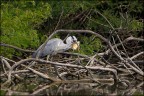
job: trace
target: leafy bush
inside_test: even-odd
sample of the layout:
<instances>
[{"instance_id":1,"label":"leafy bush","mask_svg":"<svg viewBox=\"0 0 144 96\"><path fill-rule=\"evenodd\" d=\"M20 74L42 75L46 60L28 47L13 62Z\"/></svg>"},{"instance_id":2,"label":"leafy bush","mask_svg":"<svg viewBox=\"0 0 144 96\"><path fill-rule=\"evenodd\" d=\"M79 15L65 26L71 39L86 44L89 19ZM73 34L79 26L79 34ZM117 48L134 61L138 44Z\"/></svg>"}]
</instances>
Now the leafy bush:
<instances>
[{"instance_id":1,"label":"leafy bush","mask_svg":"<svg viewBox=\"0 0 144 96\"><path fill-rule=\"evenodd\" d=\"M28 48L32 47L31 48L36 46L39 45L39 39L38 34L36 29L33 29L49 17L51 16L51 10L50 6L47 2L37 1L8 1L6 2L2 2L1 7L1 20L2 18L1 25L1 29L2 33L0 39L1 37L1 42L17 46L24 49ZM1 54L12 56L15 52L14 50L5 48L1 48Z\"/></svg>"},{"instance_id":2,"label":"leafy bush","mask_svg":"<svg viewBox=\"0 0 144 96\"><path fill-rule=\"evenodd\" d=\"M79 38L81 39L80 46L80 52L78 53L89 55L95 54L95 52L99 52L102 48L102 43L100 39L93 36L87 37L83 37L85 36Z\"/></svg>"}]
</instances>

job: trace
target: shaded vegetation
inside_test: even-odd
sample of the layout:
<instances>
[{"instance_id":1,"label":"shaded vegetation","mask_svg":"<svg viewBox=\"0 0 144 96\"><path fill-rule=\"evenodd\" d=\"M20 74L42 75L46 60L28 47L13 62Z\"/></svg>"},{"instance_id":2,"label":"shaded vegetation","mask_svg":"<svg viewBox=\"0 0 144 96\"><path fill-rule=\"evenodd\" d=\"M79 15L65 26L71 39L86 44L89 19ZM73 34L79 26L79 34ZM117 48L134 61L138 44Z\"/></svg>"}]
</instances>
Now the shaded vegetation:
<instances>
[{"instance_id":1,"label":"shaded vegetation","mask_svg":"<svg viewBox=\"0 0 144 96\"><path fill-rule=\"evenodd\" d=\"M36 46L40 44L39 41L40 40L38 35L39 35L38 31L35 29L34 28L44 21L46 18L50 17L50 13L51 9L49 4L47 3L42 2L28 1L9 1L7 2L2 2L1 17L2 20L1 25L2 34L1 35L1 42L17 46L25 49L28 48ZM7 55L11 57L13 53L15 53L15 51L11 49L8 49L2 48L1 54ZM18 56L19 54L16 52L16 53Z\"/></svg>"},{"instance_id":2,"label":"shaded vegetation","mask_svg":"<svg viewBox=\"0 0 144 96\"><path fill-rule=\"evenodd\" d=\"M110 0L102 1L61 1L39 1L35 0L31 1L13 1L9 0L11 1L2 1L1 6L1 42L17 46L26 49L35 49L44 42L49 35L55 30L60 29L86 29L91 30L97 32L101 34L105 37L109 37L110 35L110 30L114 28L117 29L118 33L122 39L131 35L138 37L142 36L142 30L143 26L142 19L143 5L143 1L139 0L127 1L119 1L115 0L109 1ZM81 48L80 53L85 54L92 54L97 51L103 50L102 42L98 39L94 39L92 42L88 39L94 36L90 36L87 34L74 34L72 35L76 35L81 42ZM22 55L21 53L11 49L3 48L2 46L1 50L1 54L7 56L11 57L15 55ZM65 34L58 34L57 38L58 37L64 37L67 35ZM102 15L106 17L108 19L112 26L111 26ZM98 12L102 14L101 16ZM92 43L90 44L89 43L90 41Z\"/></svg>"}]
</instances>

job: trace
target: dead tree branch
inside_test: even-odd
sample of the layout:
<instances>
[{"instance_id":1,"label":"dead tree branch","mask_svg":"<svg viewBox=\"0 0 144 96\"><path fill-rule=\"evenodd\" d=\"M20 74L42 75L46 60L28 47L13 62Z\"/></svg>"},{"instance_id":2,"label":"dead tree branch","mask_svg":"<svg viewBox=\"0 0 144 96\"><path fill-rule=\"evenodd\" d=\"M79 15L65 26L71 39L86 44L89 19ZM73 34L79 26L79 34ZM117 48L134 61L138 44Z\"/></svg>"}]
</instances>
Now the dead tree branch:
<instances>
[{"instance_id":1,"label":"dead tree branch","mask_svg":"<svg viewBox=\"0 0 144 96\"><path fill-rule=\"evenodd\" d=\"M17 50L30 53L34 52L35 51L23 49L12 45L1 43L0 42L0 46L9 47L9 48L13 48Z\"/></svg>"}]
</instances>

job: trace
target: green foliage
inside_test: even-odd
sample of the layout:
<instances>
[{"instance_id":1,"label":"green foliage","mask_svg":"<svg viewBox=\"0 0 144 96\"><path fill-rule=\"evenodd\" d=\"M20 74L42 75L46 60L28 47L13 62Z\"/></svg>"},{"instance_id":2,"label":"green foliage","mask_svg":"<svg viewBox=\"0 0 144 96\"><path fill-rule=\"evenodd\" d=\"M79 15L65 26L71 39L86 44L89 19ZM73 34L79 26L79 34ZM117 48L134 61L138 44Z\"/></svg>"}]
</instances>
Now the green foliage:
<instances>
[{"instance_id":1,"label":"green foliage","mask_svg":"<svg viewBox=\"0 0 144 96\"><path fill-rule=\"evenodd\" d=\"M108 33L112 28L113 27L117 29L124 29L122 33L127 33L131 32L130 34L135 36L139 36L137 31L141 32L143 29L143 22L139 19L142 18L143 7L141 1L137 0L131 1L105 0L99 1L100 0L88 1L90 0L80 1L75 0L73 1L56 1L52 0L48 1L40 1L36 0L34 1L12 1L2 2L1 7L1 32L2 30L1 41L4 43L6 43L14 45L25 49L38 47L41 43L45 41L49 34L50 35L54 30L59 29L81 29L86 30L84 29L91 30L97 32L107 38L109 35L105 34ZM90 36L82 34L79 34L78 37L81 42L80 48L81 47L80 53L85 54L93 54L95 50L96 51L100 51L103 47L102 48L101 41L97 38L91 42ZM5 48L2 47L2 54L6 54L10 56L14 53L18 55L22 54L17 52L16 51ZM56 37L60 37L63 38L67 35L61 34L57 34ZM105 16L110 23L109 24L103 16ZM102 15L98 14L99 11ZM91 44L88 43L90 42Z\"/></svg>"},{"instance_id":2,"label":"green foliage","mask_svg":"<svg viewBox=\"0 0 144 96\"><path fill-rule=\"evenodd\" d=\"M5 96L6 92L7 91L0 90L0 96Z\"/></svg>"},{"instance_id":3,"label":"green foliage","mask_svg":"<svg viewBox=\"0 0 144 96\"><path fill-rule=\"evenodd\" d=\"M127 31L131 30L133 31L137 31L137 30L141 31L142 30L141 25L143 25L139 23L143 23L138 21L137 24L133 22L130 21L132 20L136 20L143 10L143 7L139 0L131 1L116 1L118 0L110 1L109 0L103 1L96 0L94 1L90 1L86 0L88 1L63 1L59 2L55 1L49 1L49 3L51 6L53 11L52 12L52 18L47 21L50 21L46 24L44 25L46 26L45 31L53 32L53 31L57 25L58 24L58 28L56 29L86 29L93 30L93 31L106 33L112 28L104 18L96 12L98 11L108 19L111 24L114 28L120 28L127 29ZM59 25L58 23L59 20L59 19L60 19ZM138 11L135 10L137 9Z\"/></svg>"},{"instance_id":4,"label":"green foliage","mask_svg":"<svg viewBox=\"0 0 144 96\"><path fill-rule=\"evenodd\" d=\"M25 86L28 92L33 92L34 88L35 88L39 85L34 84L30 84Z\"/></svg>"},{"instance_id":5,"label":"green foliage","mask_svg":"<svg viewBox=\"0 0 144 96\"><path fill-rule=\"evenodd\" d=\"M94 52L97 52L101 50L102 48L102 43L100 39L98 38L93 37L95 36L92 36L88 37L81 37L79 38L83 41L80 42L80 53L82 54L91 55L96 53Z\"/></svg>"},{"instance_id":6,"label":"green foliage","mask_svg":"<svg viewBox=\"0 0 144 96\"><path fill-rule=\"evenodd\" d=\"M137 91L131 96L143 96L143 93Z\"/></svg>"},{"instance_id":7,"label":"green foliage","mask_svg":"<svg viewBox=\"0 0 144 96\"><path fill-rule=\"evenodd\" d=\"M128 28L129 26L129 31L130 29L134 31L139 30L143 30L143 23L137 20L132 20L129 25Z\"/></svg>"},{"instance_id":8,"label":"green foliage","mask_svg":"<svg viewBox=\"0 0 144 96\"><path fill-rule=\"evenodd\" d=\"M30 47L34 47L38 45L39 45L39 39L38 35L37 30L33 29L37 26L50 16L51 9L49 4L45 2L31 1L9 1L7 2L2 2L1 7L2 8L1 11L1 29L2 33L0 37L1 38L1 42L8 44L14 45L18 47L23 48L25 49ZM3 54L11 56L16 52L14 50L10 49L1 48L1 54ZM18 53L17 54L18 56Z\"/></svg>"}]
</instances>

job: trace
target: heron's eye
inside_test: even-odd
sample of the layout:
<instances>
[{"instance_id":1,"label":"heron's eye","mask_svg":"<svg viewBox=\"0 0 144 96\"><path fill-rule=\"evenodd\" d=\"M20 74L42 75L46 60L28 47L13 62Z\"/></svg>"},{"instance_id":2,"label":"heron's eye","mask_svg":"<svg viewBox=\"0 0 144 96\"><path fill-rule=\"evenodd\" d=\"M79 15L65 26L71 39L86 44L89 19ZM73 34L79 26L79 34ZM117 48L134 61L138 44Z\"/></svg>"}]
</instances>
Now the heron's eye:
<instances>
[{"instance_id":1,"label":"heron's eye","mask_svg":"<svg viewBox=\"0 0 144 96\"><path fill-rule=\"evenodd\" d=\"M73 43L76 43L77 41L78 40L73 40Z\"/></svg>"}]
</instances>

